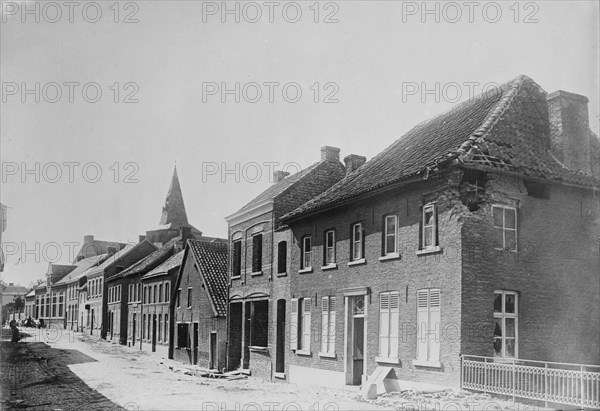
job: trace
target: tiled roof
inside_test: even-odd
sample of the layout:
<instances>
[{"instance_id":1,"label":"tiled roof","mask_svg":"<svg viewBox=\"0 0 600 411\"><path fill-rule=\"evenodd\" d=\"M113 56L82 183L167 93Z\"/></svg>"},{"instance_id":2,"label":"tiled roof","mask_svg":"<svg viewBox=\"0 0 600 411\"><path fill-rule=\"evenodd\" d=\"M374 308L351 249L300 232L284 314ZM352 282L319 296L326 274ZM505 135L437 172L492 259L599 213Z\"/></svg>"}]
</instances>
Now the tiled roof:
<instances>
[{"instance_id":1,"label":"tiled roof","mask_svg":"<svg viewBox=\"0 0 600 411\"><path fill-rule=\"evenodd\" d=\"M22 286L8 285L3 289L2 293L5 295L12 294L20 294L18 295L24 294L28 292L28 288Z\"/></svg>"},{"instance_id":2,"label":"tiled roof","mask_svg":"<svg viewBox=\"0 0 600 411\"><path fill-rule=\"evenodd\" d=\"M228 296L228 276L227 272L228 258L228 244L220 242L206 242L195 240L188 240L188 245L194 257L203 279L208 293L218 316L226 316Z\"/></svg>"},{"instance_id":3,"label":"tiled roof","mask_svg":"<svg viewBox=\"0 0 600 411\"><path fill-rule=\"evenodd\" d=\"M130 252L138 247L145 242L149 245L152 245L148 241L144 241L133 245L130 244L118 251L113 255L109 257L102 263L97 267L88 272L87 275L92 275L103 272L107 268Z\"/></svg>"},{"instance_id":4,"label":"tiled roof","mask_svg":"<svg viewBox=\"0 0 600 411\"><path fill-rule=\"evenodd\" d=\"M528 76L521 76L492 91L480 95L458 105L450 111L417 125L389 147L326 191L284 216L285 220L331 207L344 201L410 178L430 170L434 171L451 163L460 165L490 169L501 169L548 180L598 187L598 180L587 174L566 169L549 153L548 146L549 125L546 93Z\"/></svg>"},{"instance_id":5,"label":"tiled roof","mask_svg":"<svg viewBox=\"0 0 600 411\"><path fill-rule=\"evenodd\" d=\"M241 208L238 213L249 210L262 203L268 200L273 199L282 194L288 189L292 187L296 182L300 181L302 177L306 176L322 162L317 162L309 167L285 178L278 182L273 184L248 203Z\"/></svg>"},{"instance_id":6,"label":"tiled roof","mask_svg":"<svg viewBox=\"0 0 600 411\"><path fill-rule=\"evenodd\" d=\"M158 266L143 276L142 278L149 278L162 275L167 273L174 268L181 266L184 254L184 250L181 251L174 255Z\"/></svg>"},{"instance_id":7,"label":"tiled roof","mask_svg":"<svg viewBox=\"0 0 600 411\"><path fill-rule=\"evenodd\" d=\"M83 259L76 263L76 268L67 275L60 280L54 285L59 285L67 283L80 278L86 275L87 271L93 267L100 264L109 255L105 254L92 257Z\"/></svg>"},{"instance_id":8,"label":"tiled roof","mask_svg":"<svg viewBox=\"0 0 600 411\"><path fill-rule=\"evenodd\" d=\"M142 274L154 268L163 262L173 254L175 245L180 238L175 237L156 250L151 253L147 256L121 272L116 277L125 277L136 274L142 273Z\"/></svg>"},{"instance_id":9,"label":"tiled roof","mask_svg":"<svg viewBox=\"0 0 600 411\"><path fill-rule=\"evenodd\" d=\"M83 244L76 257L76 259L82 257L88 258L94 256L108 253L108 247L114 247L118 250L122 249L125 245L124 243L107 241L99 240L93 240Z\"/></svg>"}]
</instances>

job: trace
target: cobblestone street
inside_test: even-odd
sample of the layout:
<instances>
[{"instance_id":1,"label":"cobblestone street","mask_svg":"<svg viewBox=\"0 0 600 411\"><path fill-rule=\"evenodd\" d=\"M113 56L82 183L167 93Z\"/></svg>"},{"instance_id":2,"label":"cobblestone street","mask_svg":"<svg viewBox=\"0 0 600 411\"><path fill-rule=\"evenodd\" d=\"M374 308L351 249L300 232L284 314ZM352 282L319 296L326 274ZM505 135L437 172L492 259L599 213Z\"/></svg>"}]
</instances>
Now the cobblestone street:
<instances>
[{"instance_id":1,"label":"cobblestone street","mask_svg":"<svg viewBox=\"0 0 600 411\"><path fill-rule=\"evenodd\" d=\"M182 364L130 348L82 335L51 330L20 329L30 335L17 344L11 344L8 340L8 331L3 328L2 357L0 367L2 374L2 409L69 410L238 410L308 409L315 410L361 409L379 410L385 408L355 400L358 392L308 387L299 387L293 384L269 382L255 378L242 379L233 381L200 377Z\"/></svg>"},{"instance_id":2,"label":"cobblestone street","mask_svg":"<svg viewBox=\"0 0 600 411\"><path fill-rule=\"evenodd\" d=\"M75 364L87 364L96 360L76 350L62 349L55 349L42 342L36 342L12 344L5 336L7 330L3 330L3 337L1 345L2 355L0 366L2 377L2 389L1 393L2 408L8 410L29 408L55 410L122 410L123 408L113 403L97 391L91 388L74 373L70 370L69 366Z\"/></svg>"}]
</instances>

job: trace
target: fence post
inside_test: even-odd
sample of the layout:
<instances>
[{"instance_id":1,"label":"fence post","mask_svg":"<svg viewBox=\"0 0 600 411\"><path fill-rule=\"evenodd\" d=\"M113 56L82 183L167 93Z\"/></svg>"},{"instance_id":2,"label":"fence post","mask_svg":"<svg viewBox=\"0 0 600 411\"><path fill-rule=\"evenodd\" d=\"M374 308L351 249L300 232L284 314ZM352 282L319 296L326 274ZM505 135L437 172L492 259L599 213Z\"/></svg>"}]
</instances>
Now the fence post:
<instances>
[{"instance_id":1,"label":"fence post","mask_svg":"<svg viewBox=\"0 0 600 411\"><path fill-rule=\"evenodd\" d=\"M484 381L483 392L486 393L487 383L487 357L485 357L484 360Z\"/></svg>"},{"instance_id":2,"label":"fence post","mask_svg":"<svg viewBox=\"0 0 600 411\"><path fill-rule=\"evenodd\" d=\"M582 365L580 365L580 378L581 400L581 404L582 410L584 407L584 398L585 400L584 391L584 379L583 381L584 375L584 366Z\"/></svg>"},{"instance_id":3,"label":"fence post","mask_svg":"<svg viewBox=\"0 0 600 411\"><path fill-rule=\"evenodd\" d=\"M513 359L512 376L512 383L513 399L513 403L515 402L516 390L516 382L515 378L516 374L516 363L515 359Z\"/></svg>"},{"instance_id":4,"label":"fence post","mask_svg":"<svg viewBox=\"0 0 600 411\"><path fill-rule=\"evenodd\" d=\"M549 407L548 406L548 377L547 373L548 369L548 364L546 363L543 365L545 366L544 379L544 386L545 404L545 408Z\"/></svg>"}]
</instances>

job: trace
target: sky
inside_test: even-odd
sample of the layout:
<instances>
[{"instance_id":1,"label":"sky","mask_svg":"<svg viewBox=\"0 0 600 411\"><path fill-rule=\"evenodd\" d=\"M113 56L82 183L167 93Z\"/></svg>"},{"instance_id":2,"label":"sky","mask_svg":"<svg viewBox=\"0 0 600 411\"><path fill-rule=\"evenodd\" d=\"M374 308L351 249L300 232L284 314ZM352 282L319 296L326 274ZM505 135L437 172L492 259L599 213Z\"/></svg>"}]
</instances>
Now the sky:
<instances>
[{"instance_id":1,"label":"sky","mask_svg":"<svg viewBox=\"0 0 600 411\"><path fill-rule=\"evenodd\" d=\"M340 147L342 156L357 154L372 158L415 125L449 109L457 103L525 73L546 91L565 90L589 97L590 129L599 134L599 5L598 1L480 2L340 1L250 2L153 1L111 2L77 2L73 7L60 2L2 2L0 37L2 100L0 107L0 156L2 176L0 201L8 207L7 226L1 241L7 260L1 280L26 285L44 276L49 262L68 264L86 234L101 240L136 242L139 235L157 226L173 171L176 164L190 223L209 236L227 236L226 218L271 184L273 168L294 172L319 160L321 145Z\"/></svg>"}]
</instances>

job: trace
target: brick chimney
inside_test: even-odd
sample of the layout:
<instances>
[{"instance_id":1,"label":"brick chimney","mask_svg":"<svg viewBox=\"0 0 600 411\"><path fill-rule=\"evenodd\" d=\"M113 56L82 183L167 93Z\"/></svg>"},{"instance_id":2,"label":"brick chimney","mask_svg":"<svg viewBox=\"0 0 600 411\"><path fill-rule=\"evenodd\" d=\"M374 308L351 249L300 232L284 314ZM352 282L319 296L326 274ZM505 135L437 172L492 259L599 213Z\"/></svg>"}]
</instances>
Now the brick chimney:
<instances>
[{"instance_id":1,"label":"brick chimney","mask_svg":"<svg viewBox=\"0 0 600 411\"><path fill-rule=\"evenodd\" d=\"M84 235L84 244L90 243L94 241L94 236L92 235Z\"/></svg>"},{"instance_id":2,"label":"brick chimney","mask_svg":"<svg viewBox=\"0 0 600 411\"><path fill-rule=\"evenodd\" d=\"M278 170L277 170L273 172L273 182L276 183L280 182L281 181L290 174L289 172Z\"/></svg>"},{"instance_id":3,"label":"brick chimney","mask_svg":"<svg viewBox=\"0 0 600 411\"><path fill-rule=\"evenodd\" d=\"M547 95L550 125L550 150L557 159L569 169L581 171L599 176L597 146L591 139L597 139L589 129L588 98L584 96L559 90Z\"/></svg>"},{"instance_id":4,"label":"brick chimney","mask_svg":"<svg viewBox=\"0 0 600 411\"><path fill-rule=\"evenodd\" d=\"M366 157L354 154L350 154L344 158L344 161L346 169L346 174L349 174L357 169L363 165L366 161Z\"/></svg>"},{"instance_id":5,"label":"brick chimney","mask_svg":"<svg viewBox=\"0 0 600 411\"><path fill-rule=\"evenodd\" d=\"M340 149L336 147L328 146L325 146L321 147L321 161L339 161L339 157Z\"/></svg>"},{"instance_id":6,"label":"brick chimney","mask_svg":"<svg viewBox=\"0 0 600 411\"><path fill-rule=\"evenodd\" d=\"M116 252L116 247L112 246L108 246L107 248L107 252L109 256L114 255Z\"/></svg>"},{"instance_id":7,"label":"brick chimney","mask_svg":"<svg viewBox=\"0 0 600 411\"><path fill-rule=\"evenodd\" d=\"M180 229L180 237L183 244L185 248L186 241L192 237L192 227L190 226L181 226Z\"/></svg>"}]
</instances>

